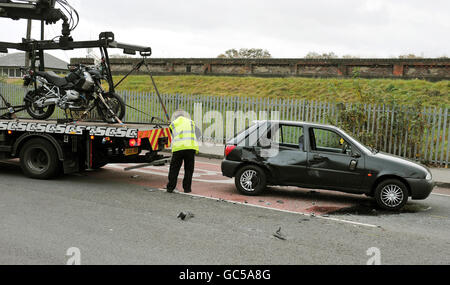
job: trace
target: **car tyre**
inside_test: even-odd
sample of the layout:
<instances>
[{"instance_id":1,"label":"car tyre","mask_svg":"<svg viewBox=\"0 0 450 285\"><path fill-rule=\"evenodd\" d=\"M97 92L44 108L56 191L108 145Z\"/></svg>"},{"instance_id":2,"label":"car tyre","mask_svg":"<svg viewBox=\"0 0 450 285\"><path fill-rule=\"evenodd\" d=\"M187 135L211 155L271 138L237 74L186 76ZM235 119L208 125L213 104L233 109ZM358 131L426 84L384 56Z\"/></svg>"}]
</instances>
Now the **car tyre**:
<instances>
[{"instance_id":1,"label":"car tyre","mask_svg":"<svg viewBox=\"0 0 450 285\"><path fill-rule=\"evenodd\" d=\"M391 211L397 211L401 209L405 206L408 201L409 196L408 194L408 190L405 184L399 180L395 179L389 179L381 182L377 187L375 191L375 199L378 205L383 209Z\"/></svg>"},{"instance_id":2,"label":"car tyre","mask_svg":"<svg viewBox=\"0 0 450 285\"><path fill-rule=\"evenodd\" d=\"M54 177L58 175L60 168L60 164L56 150L52 144L48 141L44 139L31 139L21 148L20 155L20 162L23 173L28 177L36 179L49 179Z\"/></svg>"},{"instance_id":3,"label":"car tyre","mask_svg":"<svg viewBox=\"0 0 450 285\"><path fill-rule=\"evenodd\" d=\"M235 177L235 184L238 191L242 194L249 196L256 196L260 194L265 190L267 183L267 178L266 174L263 169L257 166L251 165L240 168Z\"/></svg>"}]
</instances>

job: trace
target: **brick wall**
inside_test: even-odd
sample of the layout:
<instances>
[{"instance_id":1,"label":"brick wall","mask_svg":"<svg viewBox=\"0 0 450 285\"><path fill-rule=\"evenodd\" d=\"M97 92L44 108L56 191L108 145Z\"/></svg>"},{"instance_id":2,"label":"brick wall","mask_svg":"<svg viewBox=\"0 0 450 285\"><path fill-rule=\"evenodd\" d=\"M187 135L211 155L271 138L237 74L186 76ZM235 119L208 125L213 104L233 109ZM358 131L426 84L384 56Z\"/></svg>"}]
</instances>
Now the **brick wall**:
<instances>
[{"instance_id":1,"label":"brick wall","mask_svg":"<svg viewBox=\"0 0 450 285\"><path fill-rule=\"evenodd\" d=\"M151 72L157 75L223 75L236 76L305 77L351 77L355 74L365 78L396 78L413 79L417 78L436 81L441 80L450 80L450 59L337 59L321 60L299 59L253 59L249 60L241 59L207 59L197 58L193 59L183 58L152 58L148 60ZM122 59L111 59L112 70L114 74L123 74L128 72L140 59ZM75 58L70 61L74 64L81 63L92 64L91 60L84 58ZM142 67L141 74L145 71L146 67Z\"/></svg>"}]
</instances>

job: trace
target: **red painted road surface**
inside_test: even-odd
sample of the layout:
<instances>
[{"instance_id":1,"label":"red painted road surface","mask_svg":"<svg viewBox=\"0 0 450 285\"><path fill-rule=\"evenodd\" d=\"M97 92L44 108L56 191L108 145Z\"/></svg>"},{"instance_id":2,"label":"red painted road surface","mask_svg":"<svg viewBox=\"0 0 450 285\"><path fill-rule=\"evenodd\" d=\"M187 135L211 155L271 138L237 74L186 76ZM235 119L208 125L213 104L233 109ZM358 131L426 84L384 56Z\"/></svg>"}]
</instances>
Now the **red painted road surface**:
<instances>
[{"instance_id":1,"label":"red painted road surface","mask_svg":"<svg viewBox=\"0 0 450 285\"><path fill-rule=\"evenodd\" d=\"M234 179L227 178L222 176L220 166L220 161L197 158L193 181L193 194L205 197L260 206L264 207L301 213L323 215L344 208L352 207L361 203L365 203L370 202L370 199L362 195L352 195L329 191L319 190L310 190L293 187L270 187L260 196L255 197L245 196L238 193L234 184ZM155 189L164 189L166 185L169 166L159 167L146 167L141 169L124 172L123 169L131 165L122 164L107 165L102 171L95 172L94 175L98 175L106 179L111 179ZM182 192L182 186L183 168L180 173L179 181L177 189Z\"/></svg>"}]
</instances>

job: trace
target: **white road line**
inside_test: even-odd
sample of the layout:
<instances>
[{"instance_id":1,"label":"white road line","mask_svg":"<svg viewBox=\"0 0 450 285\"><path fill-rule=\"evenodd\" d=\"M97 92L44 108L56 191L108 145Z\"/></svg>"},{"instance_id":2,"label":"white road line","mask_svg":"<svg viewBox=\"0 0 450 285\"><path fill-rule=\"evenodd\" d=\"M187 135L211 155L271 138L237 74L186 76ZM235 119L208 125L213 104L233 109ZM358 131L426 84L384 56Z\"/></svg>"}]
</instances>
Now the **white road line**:
<instances>
[{"instance_id":1,"label":"white road line","mask_svg":"<svg viewBox=\"0 0 450 285\"><path fill-rule=\"evenodd\" d=\"M252 207L268 210L271 210L286 213L299 215L313 218L312 217L320 219L327 220L359 226L361 226L373 228L379 228L381 227L376 225L370 224L357 222L346 220L328 217L320 216L314 216L310 214L279 209L266 207L265 206L250 204L228 200L217 198L193 194L180 192L175 192L178 194L194 197L203 198L216 201L223 201L234 204ZM167 190L163 189L157 189L157 190L165 192Z\"/></svg>"},{"instance_id":2,"label":"white road line","mask_svg":"<svg viewBox=\"0 0 450 285\"><path fill-rule=\"evenodd\" d=\"M229 184L234 184L234 182L232 179L220 180L211 180L195 178L203 175L199 174L201 175L194 173L194 176L193 181L200 182L208 183ZM131 171L145 174L149 174L167 177L168 173L160 172L153 171L147 168L142 168L144 169L136 169ZM116 165L109 165L105 168L110 168L119 169L123 170L123 167ZM183 178L181 174L179 178L179 179Z\"/></svg>"},{"instance_id":3,"label":"white road line","mask_svg":"<svg viewBox=\"0 0 450 285\"><path fill-rule=\"evenodd\" d=\"M217 201L223 201L234 204L253 207L263 209L281 212L299 215L313 218L313 216L310 214L285 210L261 206L259 205L249 204L216 198L198 195L194 194L190 194L178 192L178 194L195 197L207 199ZM380 228L379 226L371 224L357 222L346 220L328 217L320 216L314 216L315 218L332 221L360 226L368 227L373 228ZM192 179L196 181L211 183L212 182L216 183L229 184L233 184L233 181L216 181L197 179ZM134 170L132 171L143 173L148 173L163 176L167 176L167 174L150 171ZM123 169L123 167L116 165L110 165L106 166L117 169ZM440 194L432 193L434 195L446 196L450 197L449 195ZM165 189L157 189L157 190L165 192Z\"/></svg>"},{"instance_id":4,"label":"white road line","mask_svg":"<svg viewBox=\"0 0 450 285\"><path fill-rule=\"evenodd\" d=\"M441 196L446 197L450 197L450 195L443 194L437 193L431 193L431 195Z\"/></svg>"},{"instance_id":5,"label":"white road line","mask_svg":"<svg viewBox=\"0 0 450 285\"><path fill-rule=\"evenodd\" d=\"M196 160L196 163L200 163L209 165L219 167L220 169L220 165L209 162L205 162L200 160Z\"/></svg>"}]
</instances>

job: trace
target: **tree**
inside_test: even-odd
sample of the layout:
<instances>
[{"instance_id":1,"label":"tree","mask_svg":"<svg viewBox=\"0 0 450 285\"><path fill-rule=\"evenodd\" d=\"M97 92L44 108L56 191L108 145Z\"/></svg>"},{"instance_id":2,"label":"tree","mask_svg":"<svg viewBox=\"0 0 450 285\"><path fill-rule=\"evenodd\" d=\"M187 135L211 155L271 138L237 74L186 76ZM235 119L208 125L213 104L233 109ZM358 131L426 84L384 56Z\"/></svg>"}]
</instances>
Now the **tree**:
<instances>
[{"instance_id":1,"label":"tree","mask_svg":"<svg viewBox=\"0 0 450 285\"><path fill-rule=\"evenodd\" d=\"M305 58L310 59L333 59L338 58L338 54L337 56L334 52L324 53L320 54L316 52L309 52L306 56Z\"/></svg>"},{"instance_id":2,"label":"tree","mask_svg":"<svg viewBox=\"0 0 450 285\"><path fill-rule=\"evenodd\" d=\"M423 58L423 57L415 55L416 54L407 54L405 55L401 55L397 58L402 59L419 59Z\"/></svg>"},{"instance_id":3,"label":"tree","mask_svg":"<svg viewBox=\"0 0 450 285\"><path fill-rule=\"evenodd\" d=\"M356 56L348 54L349 55L343 55L342 58L345 59L356 59L361 57L357 56Z\"/></svg>"},{"instance_id":4,"label":"tree","mask_svg":"<svg viewBox=\"0 0 450 285\"><path fill-rule=\"evenodd\" d=\"M223 54L219 55L218 58L241 58L245 59L260 58L272 58L270 52L264 49L253 48L249 49L245 48L241 48L240 50L232 49L228 50Z\"/></svg>"}]
</instances>

